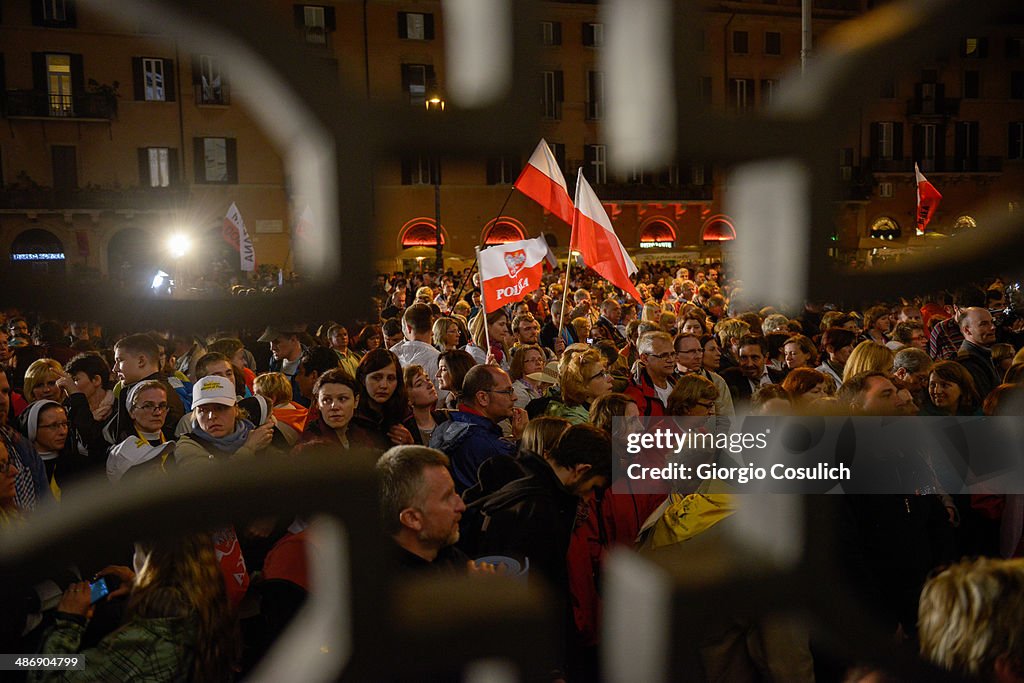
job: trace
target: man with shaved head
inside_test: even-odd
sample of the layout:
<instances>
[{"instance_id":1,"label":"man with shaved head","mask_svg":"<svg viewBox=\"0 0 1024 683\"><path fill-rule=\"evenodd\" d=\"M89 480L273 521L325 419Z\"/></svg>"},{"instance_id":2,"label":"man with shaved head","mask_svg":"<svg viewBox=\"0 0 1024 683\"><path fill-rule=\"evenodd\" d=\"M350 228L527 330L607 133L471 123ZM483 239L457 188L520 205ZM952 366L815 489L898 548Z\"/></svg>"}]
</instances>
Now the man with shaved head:
<instances>
[{"instance_id":1,"label":"man with shaved head","mask_svg":"<svg viewBox=\"0 0 1024 683\"><path fill-rule=\"evenodd\" d=\"M991 348L996 340L996 329L991 315L987 309L979 307L971 307L964 310L960 320L960 329L964 337L956 359L972 376L979 394L983 400L1000 382L1000 376L992 360Z\"/></svg>"}]
</instances>

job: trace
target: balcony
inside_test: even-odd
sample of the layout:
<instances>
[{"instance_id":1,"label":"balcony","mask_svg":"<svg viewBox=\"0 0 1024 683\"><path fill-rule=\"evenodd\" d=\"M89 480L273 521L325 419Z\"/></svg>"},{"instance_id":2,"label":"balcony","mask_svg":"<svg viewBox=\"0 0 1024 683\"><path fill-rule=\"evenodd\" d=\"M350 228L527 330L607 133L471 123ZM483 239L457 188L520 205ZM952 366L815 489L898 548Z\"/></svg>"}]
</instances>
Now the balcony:
<instances>
[{"instance_id":1,"label":"balcony","mask_svg":"<svg viewBox=\"0 0 1024 683\"><path fill-rule=\"evenodd\" d=\"M971 157L967 158L953 157L941 157L939 158L922 160L918 162L921 171L925 173L972 173L989 174L1002 172L1003 157ZM913 159L895 160L888 160L872 158L865 160L865 166L870 173L914 173L914 163Z\"/></svg>"},{"instance_id":2,"label":"balcony","mask_svg":"<svg viewBox=\"0 0 1024 683\"><path fill-rule=\"evenodd\" d=\"M7 118L39 118L81 121L86 120L109 121L117 116L117 99L106 93L84 93L73 95L58 95L39 90L7 90L3 107Z\"/></svg>"},{"instance_id":3,"label":"balcony","mask_svg":"<svg viewBox=\"0 0 1024 683\"><path fill-rule=\"evenodd\" d=\"M96 210L147 211L175 209L187 200L188 194L187 188L147 188L58 190L41 188L10 188L0 189L0 210L30 211L35 210Z\"/></svg>"},{"instance_id":4,"label":"balcony","mask_svg":"<svg viewBox=\"0 0 1024 683\"><path fill-rule=\"evenodd\" d=\"M943 119L959 116L960 99L940 97L933 98L913 98L907 101L907 118L922 119Z\"/></svg>"},{"instance_id":5,"label":"balcony","mask_svg":"<svg viewBox=\"0 0 1024 683\"><path fill-rule=\"evenodd\" d=\"M211 86L203 82L201 83L196 83L194 88L195 98L195 104L198 106L205 106L214 105L225 106L230 104L230 85L216 83Z\"/></svg>"},{"instance_id":6,"label":"balcony","mask_svg":"<svg viewBox=\"0 0 1024 683\"><path fill-rule=\"evenodd\" d=\"M594 191L603 200L627 201L631 200L646 201L711 201L713 197L713 187L709 185L656 185L625 183L609 183L594 186Z\"/></svg>"}]
</instances>

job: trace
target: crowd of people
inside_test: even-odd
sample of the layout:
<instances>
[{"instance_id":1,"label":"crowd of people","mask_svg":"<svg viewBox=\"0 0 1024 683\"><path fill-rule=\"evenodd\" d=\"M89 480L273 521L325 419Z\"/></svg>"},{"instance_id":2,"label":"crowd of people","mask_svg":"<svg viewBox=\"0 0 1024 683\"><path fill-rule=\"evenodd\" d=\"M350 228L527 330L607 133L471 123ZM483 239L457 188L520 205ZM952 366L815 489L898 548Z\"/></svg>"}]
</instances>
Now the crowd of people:
<instances>
[{"instance_id":1,"label":"crowd of people","mask_svg":"<svg viewBox=\"0 0 1024 683\"><path fill-rule=\"evenodd\" d=\"M849 311L832 302L809 301L799 312L749 305L754 298L719 265L647 263L635 279L644 303L634 302L584 268L567 283L557 269L516 305L486 314L472 273L381 273L365 294L372 303L368 321L321 321L248 330L107 330L97 321L54 321L37 312L6 310L0 332L0 528L30 524L34 513L76 495L82 478L102 472L114 487L208 467L240 467L258 458L299 458L315 445L374 457L380 480L381 532L392 540L400 573L510 574L549 585L561 628L550 680L600 681L602 564L616 545L686 561L689 553L728 527L740 501L727 485L713 481L646 494L613 492L615 424L635 425L635 418L764 415L1023 415L1024 325L998 277L919 298L898 298ZM173 541L137 538L133 556L111 558L109 566L57 571L18 599L4 597L0 629L8 652L87 653L88 672L33 671L30 680L231 680L252 668L310 588L305 553L317 543L305 519L276 517L216 528ZM915 647L934 665L988 680L1024 680L1018 604L1023 593L1024 496L946 491L939 480L914 495L844 495L835 548L848 585L869 605L896 647ZM746 680L855 680L859 670L818 654L808 630L724 617L695 648L708 681L745 670ZM970 600L1008 600L985 607L958 604L971 581L985 583ZM253 620L254 596L276 608ZM111 591L97 601L92 587L102 579Z\"/></svg>"}]
</instances>

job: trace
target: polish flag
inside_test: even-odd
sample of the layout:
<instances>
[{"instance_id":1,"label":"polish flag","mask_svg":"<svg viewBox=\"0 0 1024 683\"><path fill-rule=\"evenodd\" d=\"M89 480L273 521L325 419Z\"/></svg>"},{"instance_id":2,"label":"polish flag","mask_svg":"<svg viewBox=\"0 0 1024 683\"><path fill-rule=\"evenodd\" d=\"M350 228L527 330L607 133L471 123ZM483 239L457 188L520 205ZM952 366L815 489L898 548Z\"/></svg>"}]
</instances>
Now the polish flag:
<instances>
[{"instance_id":1,"label":"polish flag","mask_svg":"<svg viewBox=\"0 0 1024 683\"><path fill-rule=\"evenodd\" d=\"M486 312L490 313L506 305L520 301L530 292L540 287L548 249L547 242L541 237L523 240L490 247L479 252L479 267L481 284Z\"/></svg>"},{"instance_id":2,"label":"polish flag","mask_svg":"<svg viewBox=\"0 0 1024 683\"><path fill-rule=\"evenodd\" d=\"M916 181L917 208L916 217L916 235L923 235L938 206L942 196L934 186L921 172L916 161L914 166Z\"/></svg>"},{"instance_id":3,"label":"polish flag","mask_svg":"<svg viewBox=\"0 0 1024 683\"><path fill-rule=\"evenodd\" d=\"M222 238L240 254L240 270L248 272L254 271L256 266L255 251L254 245L248 233L236 204L232 203L224 219L222 229Z\"/></svg>"},{"instance_id":4,"label":"polish flag","mask_svg":"<svg viewBox=\"0 0 1024 683\"><path fill-rule=\"evenodd\" d=\"M585 264L614 285L630 294L639 304L644 302L629 277L638 270L615 233L608 215L580 169L578 176L575 205L575 216L569 248L579 251Z\"/></svg>"},{"instance_id":5,"label":"polish flag","mask_svg":"<svg viewBox=\"0 0 1024 683\"><path fill-rule=\"evenodd\" d=\"M573 206L568 193L565 179L549 146L542 138L514 185L515 188L538 203L571 227L573 219Z\"/></svg>"}]
</instances>

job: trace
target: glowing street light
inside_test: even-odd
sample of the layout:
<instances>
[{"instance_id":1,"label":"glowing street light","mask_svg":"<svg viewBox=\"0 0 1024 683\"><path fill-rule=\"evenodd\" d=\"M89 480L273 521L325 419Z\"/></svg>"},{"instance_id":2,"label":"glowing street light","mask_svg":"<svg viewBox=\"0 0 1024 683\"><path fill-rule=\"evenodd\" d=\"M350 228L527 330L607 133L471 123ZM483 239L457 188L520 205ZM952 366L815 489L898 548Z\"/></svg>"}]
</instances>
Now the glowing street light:
<instances>
[{"instance_id":1,"label":"glowing street light","mask_svg":"<svg viewBox=\"0 0 1024 683\"><path fill-rule=\"evenodd\" d=\"M191 238L186 233L174 233L167 239L167 247L172 257L178 259L184 257L190 251L192 244Z\"/></svg>"}]
</instances>

